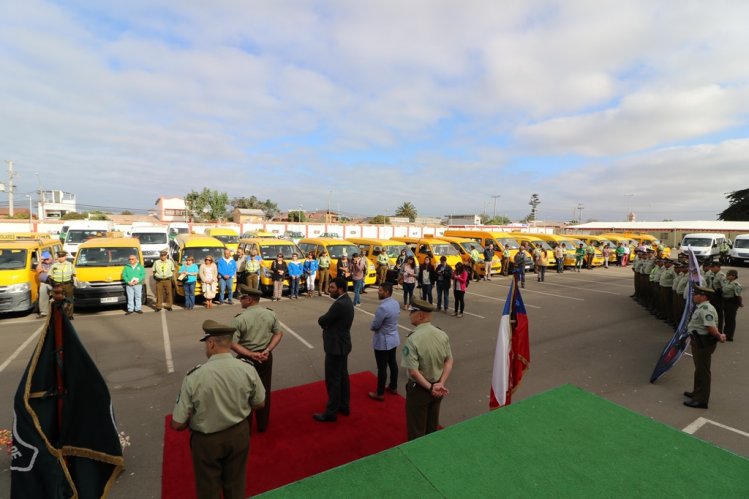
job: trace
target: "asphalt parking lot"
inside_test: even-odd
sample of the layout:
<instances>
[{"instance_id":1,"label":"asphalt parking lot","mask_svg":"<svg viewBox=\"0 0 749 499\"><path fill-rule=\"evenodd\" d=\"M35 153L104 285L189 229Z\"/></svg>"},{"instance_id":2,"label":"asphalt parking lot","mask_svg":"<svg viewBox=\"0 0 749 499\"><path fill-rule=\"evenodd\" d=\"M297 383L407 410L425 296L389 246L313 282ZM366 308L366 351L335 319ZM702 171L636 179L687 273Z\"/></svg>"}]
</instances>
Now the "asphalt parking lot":
<instances>
[{"instance_id":1,"label":"asphalt parking lot","mask_svg":"<svg viewBox=\"0 0 749 499\"><path fill-rule=\"evenodd\" d=\"M522 291L530 322L531 366L514 398L514 402L569 382L629 409L749 458L749 369L745 361L749 334L745 309L740 309L735 342L719 345L713 359L713 387L709 410L696 410L682 406L682 391L691 389L694 366L687 355L655 384L648 383L655 361L673 331L628 297L633 292L631 268L613 268L560 273L547 272L545 283L538 283L534 274L528 274L527 288ZM119 428L130 436L131 446L125 449L126 468L109 496L114 498L159 497L161 489L161 459L165 416L170 413L184 373L204 360L200 324L207 318L226 323L241 310L236 300L234 305L191 311L155 312L145 306L145 314L125 316L121 310L78 312L73 325L110 386ZM496 277L490 282L471 283L467 291L465 315L462 319L436 313L432 322L449 333L456 365L448 382L451 393L442 405L441 424L448 426L486 412L494 349L499 321L509 284L509 277ZM285 329L285 336L275 353L274 390L323 380L323 355L321 332L315 320L329 307L330 298L316 297L275 303L263 299L262 305L274 308ZM0 367L0 428L11 428L13 397L35 343L32 337L44 324L31 316L1 318ZM370 288L357 311L352 333L353 349L349 362L351 373L375 369L369 326L378 301L375 289ZM0 454L0 497L8 497L10 488L10 455ZM412 328L404 311L400 320L402 340ZM405 379L401 369L401 393ZM400 290L393 295L400 300Z\"/></svg>"}]
</instances>

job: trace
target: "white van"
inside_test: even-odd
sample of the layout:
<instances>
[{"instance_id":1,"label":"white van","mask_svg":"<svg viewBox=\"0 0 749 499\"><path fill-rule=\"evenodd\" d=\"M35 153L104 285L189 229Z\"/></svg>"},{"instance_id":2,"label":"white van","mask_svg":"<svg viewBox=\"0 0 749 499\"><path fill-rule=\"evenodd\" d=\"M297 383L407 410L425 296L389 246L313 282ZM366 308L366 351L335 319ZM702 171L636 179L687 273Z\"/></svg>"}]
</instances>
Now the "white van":
<instances>
[{"instance_id":1,"label":"white van","mask_svg":"<svg viewBox=\"0 0 749 499\"><path fill-rule=\"evenodd\" d=\"M190 228L188 224L184 222L171 222L168 227L169 240L175 239L177 235L184 234L190 234Z\"/></svg>"},{"instance_id":2,"label":"white van","mask_svg":"<svg viewBox=\"0 0 749 499\"><path fill-rule=\"evenodd\" d=\"M160 251L169 249L169 229L165 226L132 226L130 236L139 240L145 266L152 265L154 261L158 260Z\"/></svg>"},{"instance_id":3,"label":"white van","mask_svg":"<svg viewBox=\"0 0 749 499\"><path fill-rule=\"evenodd\" d=\"M80 220L80 221L70 221L63 243L63 249L68 253L67 258L71 261L74 259L79 245L87 240L97 237L105 237L113 228L112 222L108 221L100 221Z\"/></svg>"},{"instance_id":4,"label":"white van","mask_svg":"<svg viewBox=\"0 0 749 499\"><path fill-rule=\"evenodd\" d=\"M720 246L726 239L724 234L710 233L694 233L685 235L682 241L679 249L680 253L686 253L690 246L698 261L713 260L719 256L719 250Z\"/></svg>"},{"instance_id":5,"label":"white van","mask_svg":"<svg viewBox=\"0 0 749 499\"><path fill-rule=\"evenodd\" d=\"M744 263L749 262L749 234L740 234L735 237L732 248L729 252L729 257L730 263Z\"/></svg>"}]
</instances>

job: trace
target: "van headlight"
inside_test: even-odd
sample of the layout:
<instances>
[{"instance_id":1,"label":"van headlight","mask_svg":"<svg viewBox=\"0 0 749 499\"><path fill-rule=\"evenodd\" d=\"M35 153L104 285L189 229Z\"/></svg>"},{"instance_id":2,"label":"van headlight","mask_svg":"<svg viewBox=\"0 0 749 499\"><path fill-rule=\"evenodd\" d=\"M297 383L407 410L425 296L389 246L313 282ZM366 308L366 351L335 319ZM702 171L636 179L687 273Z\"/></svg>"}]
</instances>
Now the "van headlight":
<instances>
[{"instance_id":1,"label":"van headlight","mask_svg":"<svg viewBox=\"0 0 749 499\"><path fill-rule=\"evenodd\" d=\"M23 283L13 284L8 286L5 291L10 294L16 294L25 293L30 291L30 285L27 281Z\"/></svg>"}]
</instances>

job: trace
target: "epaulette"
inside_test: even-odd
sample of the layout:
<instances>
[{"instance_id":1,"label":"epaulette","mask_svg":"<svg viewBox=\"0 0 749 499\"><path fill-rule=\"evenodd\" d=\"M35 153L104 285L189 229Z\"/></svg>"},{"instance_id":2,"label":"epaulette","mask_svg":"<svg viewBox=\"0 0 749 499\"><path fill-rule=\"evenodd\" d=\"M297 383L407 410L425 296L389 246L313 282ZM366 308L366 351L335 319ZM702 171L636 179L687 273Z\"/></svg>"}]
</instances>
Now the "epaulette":
<instances>
[{"instance_id":1,"label":"epaulette","mask_svg":"<svg viewBox=\"0 0 749 499\"><path fill-rule=\"evenodd\" d=\"M234 316L235 318L240 316L241 314L241 312L239 313Z\"/></svg>"},{"instance_id":2,"label":"epaulette","mask_svg":"<svg viewBox=\"0 0 749 499\"><path fill-rule=\"evenodd\" d=\"M272 308L268 307L266 307L266 309L273 312L274 310Z\"/></svg>"},{"instance_id":3,"label":"epaulette","mask_svg":"<svg viewBox=\"0 0 749 499\"><path fill-rule=\"evenodd\" d=\"M252 361L251 359L242 357L236 357L236 359L241 361L249 365L254 367L255 365Z\"/></svg>"},{"instance_id":4,"label":"epaulette","mask_svg":"<svg viewBox=\"0 0 749 499\"><path fill-rule=\"evenodd\" d=\"M188 376L201 367L202 367L202 364L199 364L195 366L195 367L188 371L186 375L188 375Z\"/></svg>"}]
</instances>

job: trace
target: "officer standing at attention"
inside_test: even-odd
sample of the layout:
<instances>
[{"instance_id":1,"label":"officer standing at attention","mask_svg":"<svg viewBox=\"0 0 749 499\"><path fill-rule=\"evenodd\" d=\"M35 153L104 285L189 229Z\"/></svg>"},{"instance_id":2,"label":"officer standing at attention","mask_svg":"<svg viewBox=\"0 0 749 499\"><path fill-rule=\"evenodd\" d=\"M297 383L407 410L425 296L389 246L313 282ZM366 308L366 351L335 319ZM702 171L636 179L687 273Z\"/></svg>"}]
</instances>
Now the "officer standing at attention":
<instances>
[{"instance_id":1,"label":"officer standing at attention","mask_svg":"<svg viewBox=\"0 0 749 499\"><path fill-rule=\"evenodd\" d=\"M683 394L691 400L684 402L684 406L707 409L710 394L711 380L711 357L716 347L716 342L720 341L722 343L726 341L726 336L720 332L717 326L715 309L709 302L708 296L713 293L712 289L695 285L693 299L696 306L689 323L687 329L691 338L691 346L693 359L695 367L693 390Z\"/></svg>"},{"instance_id":2,"label":"officer standing at attention","mask_svg":"<svg viewBox=\"0 0 749 499\"><path fill-rule=\"evenodd\" d=\"M724 320L723 303L722 292L722 288L727 281L726 274L722 272L720 263L713 261L710 265L710 271L712 275L710 281L709 287L713 289L714 293L710 297L710 302L714 307L716 309L718 321L718 329L723 332Z\"/></svg>"},{"instance_id":3,"label":"officer standing at attention","mask_svg":"<svg viewBox=\"0 0 749 499\"><path fill-rule=\"evenodd\" d=\"M74 284L75 270L73 264L67 261L67 252L63 250L57 252L57 261L50 266L48 275L48 279L53 288L60 286L66 301L63 305L63 309L70 320L74 320Z\"/></svg>"},{"instance_id":4,"label":"officer standing at attention","mask_svg":"<svg viewBox=\"0 0 749 499\"><path fill-rule=\"evenodd\" d=\"M166 258L168 253L166 250L160 250L160 259L154 262L153 267L153 276L156 283L155 289L156 299L156 303L155 310L158 311L162 309L164 295L166 295L166 306L164 307L167 311L171 311L173 306L172 287L172 280L175 269L174 264L171 259Z\"/></svg>"},{"instance_id":5,"label":"officer standing at attention","mask_svg":"<svg viewBox=\"0 0 749 499\"><path fill-rule=\"evenodd\" d=\"M401 366L407 369L408 381L406 385L406 420L408 441L436 431L438 427L441 401L449 392L445 385L453 367L453 360L448 336L445 332L431 324L431 318L434 307L430 304L421 300L413 300L410 307L410 323L416 327L409 335L403 348Z\"/></svg>"},{"instance_id":6,"label":"officer standing at attention","mask_svg":"<svg viewBox=\"0 0 749 499\"><path fill-rule=\"evenodd\" d=\"M268 424L271 406L271 388L273 361L272 352L284 336L275 313L270 309L258 306L262 292L245 284L240 284L239 289L240 294L239 298L243 311L232 319L232 325L235 329L233 340L232 350L241 358L250 360L257 371L266 393L264 408L255 411L255 417L258 432L264 432Z\"/></svg>"},{"instance_id":7,"label":"officer standing at attention","mask_svg":"<svg viewBox=\"0 0 749 499\"><path fill-rule=\"evenodd\" d=\"M733 342L736 325L736 316L739 307L743 307L743 302L741 294L742 287L738 280L738 272L732 269L727 272L726 276L726 280L722 287L722 298L724 310L725 329L724 330L728 341Z\"/></svg>"},{"instance_id":8,"label":"officer standing at attention","mask_svg":"<svg viewBox=\"0 0 749 499\"><path fill-rule=\"evenodd\" d=\"M234 327L207 320L202 325L205 335L200 341L205 342L205 352L209 361L190 370L184 379L172 416L171 428L180 432L189 426L191 433L190 443L198 498L219 498L222 491L224 499L239 499L245 497L246 469L250 439L250 426L247 420L253 409L263 408L265 392L255 369L249 362L234 358L231 354L232 337L235 331Z\"/></svg>"}]
</instances>

